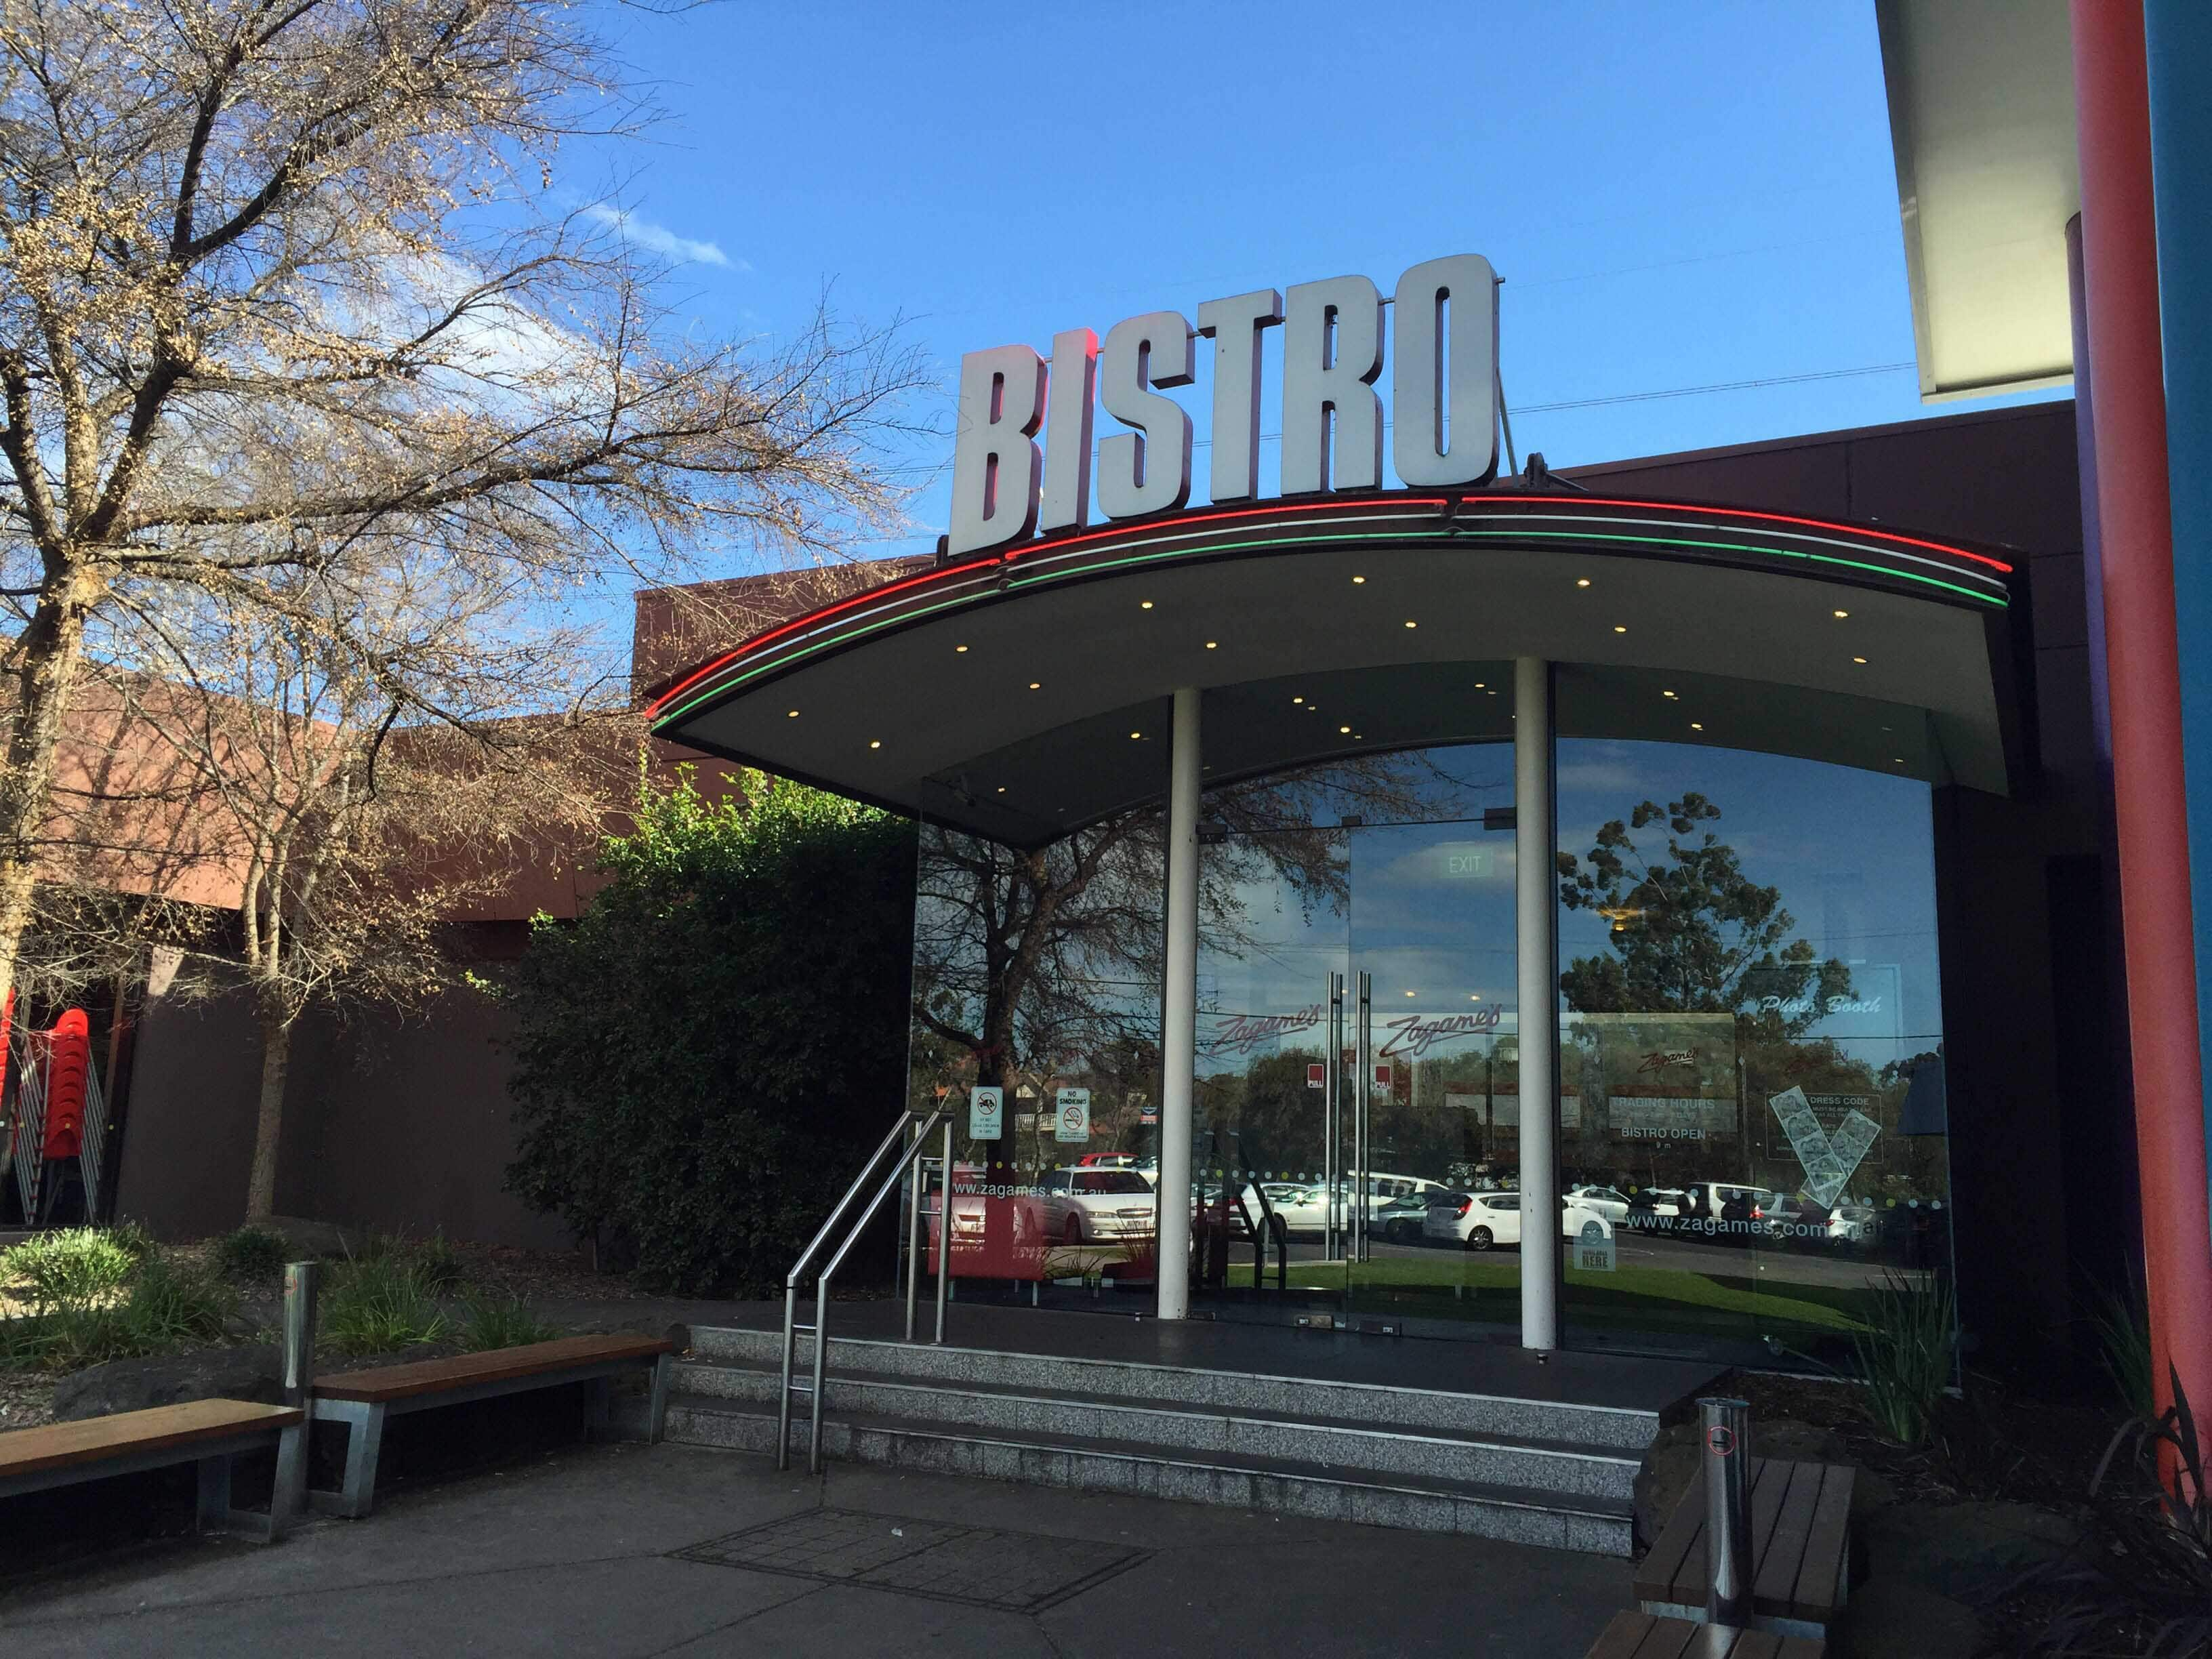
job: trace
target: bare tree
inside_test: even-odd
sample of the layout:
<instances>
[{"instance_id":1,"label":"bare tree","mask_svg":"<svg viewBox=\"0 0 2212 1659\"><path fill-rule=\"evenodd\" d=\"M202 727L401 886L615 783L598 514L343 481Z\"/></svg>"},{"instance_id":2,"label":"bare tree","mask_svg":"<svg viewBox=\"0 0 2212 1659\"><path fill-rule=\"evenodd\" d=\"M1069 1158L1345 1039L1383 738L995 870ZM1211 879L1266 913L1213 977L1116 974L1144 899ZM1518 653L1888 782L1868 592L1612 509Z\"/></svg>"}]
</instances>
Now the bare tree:
<instances>
[{"instance_id":1,"label":"bare tree","mask_svg":"<svg viewBox=\"0 0 2212 1659\"><path fill-rule=\"evenodd\" d=\"M0 647L13 688L0 785L0 994L12 982L44 856L68 835L53 793L65 718L88 660L128 659L146 619L193 615L204 602L260 609L307 634L349 627L356 609L324 601L305 576L344 583L386 566L557 605L615 570L665 581L708 545L737 538L823 554L884 519L895 495L869 448L915 369L884 335L846 334L826 321L773 348L691 338L656 299L666 274L632 253L617 211L556 210L550 160L564 137L631 131L651 112L623 90L605 47L557 0L174 0L155 6L0 0L0 588L19 626Z\"/></svg>"},{"instance_id":2,"label":"bare tree","mask_svg":"<svg viewBox=\"0 0 2212 1659\"><path fill-rule=\"evenodd\" d=\"M130 685L140 723L156 738L175 787L192 789L195 843L217 850L234 881L235 926L222 947L204 944L177 984L184 994L221 992L243 970L262 1036L259 1108L246 1211L254 1218L271 1213L294 1028L309 1006L337 998L408 1007L450 986L467 965L450 947L453 918L509 888L520 869L580 858L635 779L621 763L639 734L591 706L586 663L572 630L520 627L514 594L444 581L434 561L428 571L380 564L366 580L295 580L284 609L210 598L186 617L143 617L142 636L159 650ZM522 714L562 698L568 708L551 714Z\"/></svg>"}]
</instances>

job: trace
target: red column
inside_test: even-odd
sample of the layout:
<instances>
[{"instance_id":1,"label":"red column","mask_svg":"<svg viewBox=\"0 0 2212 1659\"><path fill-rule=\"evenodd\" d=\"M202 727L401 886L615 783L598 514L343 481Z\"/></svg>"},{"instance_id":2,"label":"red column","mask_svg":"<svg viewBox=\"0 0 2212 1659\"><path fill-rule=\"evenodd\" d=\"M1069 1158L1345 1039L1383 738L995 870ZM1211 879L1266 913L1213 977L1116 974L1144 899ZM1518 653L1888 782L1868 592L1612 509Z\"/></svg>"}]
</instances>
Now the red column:
<instances>
[{"instance_id":1,"label":"red column","mask_svg":"<svg viewBox=\"0 0 2212 1659\"><path fill-rule=\"evenodd\" d=\"M2094 439L2119 859L2154 1379L2160 1408L2171 1403L2169 1366L2179 1374L2200 1423L2212 1417L2212 1218L2208 1218L2205 1145L2168 490L2144 27L2141 0L2072 0L2072 23L2081 187L2084 306L2096 404Z\"/></svg>"}]
</instances>

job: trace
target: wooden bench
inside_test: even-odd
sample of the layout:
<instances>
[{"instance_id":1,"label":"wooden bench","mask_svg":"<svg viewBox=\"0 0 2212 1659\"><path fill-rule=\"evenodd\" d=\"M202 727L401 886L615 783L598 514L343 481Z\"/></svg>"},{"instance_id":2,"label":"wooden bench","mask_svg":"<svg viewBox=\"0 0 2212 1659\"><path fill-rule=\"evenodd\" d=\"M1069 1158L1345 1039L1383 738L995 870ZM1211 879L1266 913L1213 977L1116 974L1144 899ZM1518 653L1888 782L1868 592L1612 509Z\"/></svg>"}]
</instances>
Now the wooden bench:
<instances>
[{"instance_id":1,"label":"wooden bench","mask_svg":"<svg viewBox=\"0 0 2212 1659\"><path fill-rule=\"evenodd\" d=\"M1748 1503L1753 1588L1750 1629L1791 1636L1823 1638L1847 1601L1849 1583L1849 1524L1855 1470L1847 1467L1753 1458L1750 1467ZM1638 1569L1634 1593L1644 1613L1702 1620L1706 1597L1705 1496L1702 1475L1692 1483L1659 1540Z\"/></svg>"},{"instance_id":2,"label":"wooden bench","mask_svg":"<svg viewBox=\"0 0 2212 1659\"><path fill-rule=\"evenodd\" d=\"M192 1462L198 1466L198 1523L203 1528L238 1528L267 1540L281 1534L284 1517L234 1510L231 1504L231 1462L240 1453L277 1447L289 1437L291 1456L304 1455L299 1442L304 1413L296 1407L215 1398L0 1433L0 1496L12 1496L121 1474Z\"/></svg>"},{"instance_id":3,"label":"wooden bench","mask_svg":"<svg viewBox=\"0 0 2212 1659\"><path fill-rule=\"evenodd\" d=\"M1826 1644L1815 1638L1782 1636L1771 1632L1725 1630L1683 1619L1656 1616L1647 1613L1627 1611L1618 1613L1588 1654L1587 1659L1822 1659Z\"/></svg>"},{"instance_id":4,"label":"wooden bench","mask_svg":"<svg viewBox=\"0 0 2212 1659\"><path fill-rule=\"evenodd\" d=\"M577 1382L593 1383L586 1433L603 1431L608 1425L612 1378L626 1371L649 1366L651 1383L647 1438L657 1444L662 1436L676 1344L665 1339L629 1335L584 1335L521 1346L331 1375L315 1379L310 1404L313 1420L343 1422L349 1431L342 1484L337 1491L309 1489L307 1501L318 1511L356 1519L370 1512L384 1422L386 1416Z\"/></svg>"}]
</instances>

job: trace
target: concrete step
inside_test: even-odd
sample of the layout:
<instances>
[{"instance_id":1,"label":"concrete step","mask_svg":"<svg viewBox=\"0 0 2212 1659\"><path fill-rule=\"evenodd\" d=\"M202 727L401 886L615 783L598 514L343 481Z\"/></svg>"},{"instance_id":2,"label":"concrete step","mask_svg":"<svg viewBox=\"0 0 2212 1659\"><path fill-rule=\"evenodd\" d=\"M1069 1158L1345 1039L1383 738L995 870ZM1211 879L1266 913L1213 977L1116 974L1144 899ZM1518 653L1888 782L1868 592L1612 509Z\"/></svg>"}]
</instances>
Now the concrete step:
<instances>
[{"instance_id":1,"label":"concrete step","mask_svg":"<svg viewBox=\"0 0 2212 1659\"><path fill-rule=\"evenodd\" d=\"M1206 1407L1260 1418L1310 1418L1414 1431L1505 1439L1641 1455L1658 1432L1656 1411L1304 1377L1279 1376L1127 1361L1090 1359L975 1348L833 1337L829 1371L1036 1393L1071 1392L1097 1399ZM780 1366L779 1331L700 1326L692 1330L693 1353L702 1359L765 1366ZM798 1370L811 1368L812 1338L798 1338Z\"/></svg>"},{"instance_id":2,"label":"concrete step","mask_svg":"<svg viewBox=\"0 0 2212 1659\"><path fill-rule=\"evenodd\" d=\"M1111 1492L1328 1520L1493 1538L1626 1558L1632 1549L1632 1507L1623 1498L1567 1496L1442 1479L1351 1478L1329 1466L1249 1455L1211 1455L1139 1442L1001 1430L957 1431L902 1419L840 1412L824 1420L823 1454L831 1459L1076 1490ZM777 1433L775 1412L682 1393L670 1403L668 1437L684 1443L772 1455ZM793 1461L805 1467L806 1425L802 1412L792 1425Z\"/></svg>"},{"instance_id":3,"label":"concrete step","mask_svg":"<svg viewBox=\"0 0 2212 1659\"><path fill-rule=\"evenodd\" d=\"M1514 1437L1414 1431L1386 1424L1322 1417L1310 1409L1263 1414L1211 1403L1194 1405L1166 1399L1096 1395L1075 1386L1017 1388L969 1377L955 1382L842 1369L833 1363L826 1385L825 1412L837 1420L868 1419L939 1429L1048 1440L1141 1444L1180 1456L1243 1459L1323 1469L1347 1478L1443 1481L1539 1492L1549 1496L1628 1499L1640 1462L1632 1453ZM678 1368L677 1391L702 1401L725 1401L774 1412L781 1376L769 1363L728 1359L690 1361Z\"/></svg>"}]
</instances>

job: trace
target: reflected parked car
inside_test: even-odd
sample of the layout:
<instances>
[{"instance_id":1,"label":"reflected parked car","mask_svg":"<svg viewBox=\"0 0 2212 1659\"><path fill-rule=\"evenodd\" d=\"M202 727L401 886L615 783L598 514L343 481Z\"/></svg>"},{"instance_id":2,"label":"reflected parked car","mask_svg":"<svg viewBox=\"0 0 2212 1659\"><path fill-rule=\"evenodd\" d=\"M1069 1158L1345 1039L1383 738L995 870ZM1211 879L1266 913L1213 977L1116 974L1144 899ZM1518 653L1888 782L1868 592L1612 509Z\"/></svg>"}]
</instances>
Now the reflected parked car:
<instances>
[{"instance_id":1,"label":"reflected parked car","mask_svg":"<svg viewBox=\"0 0 2212 1659\"><path fill-rule=\"evenodd\" d=\"M1483 1250L1498 1244L1519 1244L1522 1239L1522 1195L1517 1193L1439 1192L1430 1195L1424 1225L1424 1237L1437 1243L1457 1242L1468 1249ZM1581 1237L1586 1224L1595 1224L1606 1237L1613 1236L1614 1221L1587 1206L1563 1198L1560 1201L1560 1233L1565 1238Z\"/></svg>"},{"instance_id":2,"label":"reflected parked car","mask_svg":"<svg viewBox=\"0 0 2212 1659\"><path fill-rule=\"evenodd\" d=\"M1609 1221L1619 1222L1626 1217L1632 1205L1629 1196L1611 1187L1587 1184L1571 1188L1565 1195L1569 1202L1580 1204L1598 1212Z\"/></svg>"},{"instance_id":3,"label":"reflected parked car","mask_svg":"<svg viewBox=\"0 0 2212 1659\"><path fill-rule=\"evenodd\" d=\"M1879 1244L1881 1229L1881 1212L1871 1205L1844 1203L1831 1212L1826 1224L1829 1244L1838 1249L1869 1249Z\"/></svg>"},{"instance_id":4,"label":"reflected parked car","mask_svg":"<svg viewBox=\"0 0 2212 1659\"><path fill-rule=\"evenodd\" d=\"M1156 1229L1156 1207L1153 1188L1141 1173L1133 1170L1080 1168L1048 1172L1041 1185L1041 1203L1047 1236L1070 1243L1121 1242L1152 1238Z\"/></svg>"},{"instance_id":5,"label":"reflected parked car","mask_svg":"<svg viewBox=\"0 0 2212 1659\"><path fill-rule=\"evenodd\" d=\"M1421 1242L1425 1234L1425 1223L1432 1194L1425 1192L1400 1196L1374 1210L1370 1216L1371 1234L1395 1243L1409 1244Z\"/></svg>"}]
</instances>

